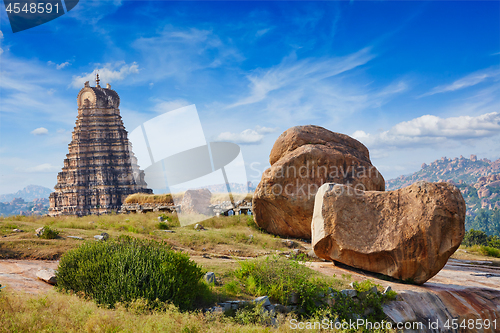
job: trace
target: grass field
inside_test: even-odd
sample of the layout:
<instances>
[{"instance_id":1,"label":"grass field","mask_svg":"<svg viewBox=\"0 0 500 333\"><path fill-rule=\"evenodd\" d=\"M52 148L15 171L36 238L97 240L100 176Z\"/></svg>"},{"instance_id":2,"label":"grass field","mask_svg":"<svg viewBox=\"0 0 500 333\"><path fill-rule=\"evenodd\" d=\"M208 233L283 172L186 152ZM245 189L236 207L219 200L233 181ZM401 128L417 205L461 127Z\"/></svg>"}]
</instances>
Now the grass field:
<instances>
[{"instance_id":1,"label":"grass field","mask_svg":"<svg viewBox=\"0 0 500 333\"><path fill-rule=\"evenodd\" d=\"M252 300L258 295L249 291L235 273L241 267L240 262L248 262L272 255L293 255L293 248L305 253L309 251L310 243L294 239L291 248L279 237L264 232L255 225L253 217L244 215L212 218L201 223L206 230L196 231L193 225L181 227L175 214L160 214L166 221L159 223L157 213L139 214L90 216L80 217L38 217L14 216L0 219L0 259L58 259L68 250L78 247L85 242L94 242L94 236L106 232L113 240L123 235L162 242L176 250L185 252L206 271L215 272L219 284L211 286L211 304L200 304L199 309L229 300ZM14 293L6 287L0 293L0 332L159 332L293 332L288 324L291 318L297 318L297 314L279 315L274 325L254 323L255 316L243 317L244 324L224 315L202 314L199 310L182 312L170 304L159 310L149 310L140 300L129 306L119 306L114 309L99 307L92 301L73 295L53 291L41 296L32 296ZM311 279L317 279L337 290L347 288L351 279L330 277L311 270ZM43 225L59 231L57 239L41 239L35 235L35 230ZM72 239L67 236L79 236L85 240ZM14 232L18 228L23 232Z\"/></svg>"}]
</instances>

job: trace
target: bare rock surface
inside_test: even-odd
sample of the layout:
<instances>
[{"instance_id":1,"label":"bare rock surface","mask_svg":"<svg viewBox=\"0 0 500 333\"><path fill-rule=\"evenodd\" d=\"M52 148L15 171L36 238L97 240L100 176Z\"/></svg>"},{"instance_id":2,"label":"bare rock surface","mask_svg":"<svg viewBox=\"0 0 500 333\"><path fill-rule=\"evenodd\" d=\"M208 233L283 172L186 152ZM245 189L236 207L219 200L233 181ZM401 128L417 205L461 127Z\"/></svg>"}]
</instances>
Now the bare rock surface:
<instances>
[{"instance_id":1,"label":"bare rock surface","mask_svg":"<svg viewBox=\"0 0 500 333\"><path fill-rule=\"evenodd\" d=\"M439 272L460 245L465 233L465 202L459 190L453 185L446 183L436 183L418 182L410 186L394 191L383 192L373 191L356 191L351 187L339 184L324 184L317 193L312 224L312 246L317 256L327 260L334 260L353 267L390 276L402 280L408 280L417 284L422 284Z\"/></svg>"},{"instance_id":2,"label":"bare rock surface","mask_svg":"<svg viewBox=\"0 0 500 333\"><path fill-rule=\"evenodd\" d=\"M367 190L384 191L385 187L384 179L370 161L368 149L358 141L346 135L333 132L318 126L309 125L293 127L282 133L275 143L270 154L270 161L271 167L263 173L261 181L257 187L253 197L253 204L255 219L258 226L274 234L293 237L311 239L311 221L313 213L315 195L319 187L324 183L333 182L347 184L360 189Z\"/></svg>"},{"instance_id":3,"label":"bare rock surface","mask_svg":"<svg viewBox=\"0 0 500 333\"><path fill-rule=\"evenodd\" d=\"M1 292L24 292L32 294L37 294L44 293L53 288L53 286L42 281L37 276L37 272L43 268L48 268L57 269L58 265L58 261L25 260L2 259L0 262L0 283L5 287Z\"/></svg>"}]
</instances>

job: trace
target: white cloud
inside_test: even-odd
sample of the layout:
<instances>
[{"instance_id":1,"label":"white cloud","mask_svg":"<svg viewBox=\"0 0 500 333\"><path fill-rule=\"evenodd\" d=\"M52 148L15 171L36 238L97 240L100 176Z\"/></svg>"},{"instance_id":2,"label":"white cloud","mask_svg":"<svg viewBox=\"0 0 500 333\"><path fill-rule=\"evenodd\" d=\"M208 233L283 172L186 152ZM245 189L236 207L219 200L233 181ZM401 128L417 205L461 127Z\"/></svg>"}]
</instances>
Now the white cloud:
<instances>
[{"instance_id":1,"label":"white cloud","mask_svg":"<svg viewBox=\"0 0 500 333\"><path fill-rule=\"evenodd\" d=\"M56 65L56 69L58 69L58 70L63 68L69 65L70 63L67 61L58 65Z\"/></svg>"},{"instance_id":2,"label":"white cloud","mask_svg":"<svg viewBox=\"0 0 500 333\"><path fill-rule=\"evenodd\" d=\"M215 141L230 141L235 143L244 144L260 144L265 135L276 132L279 129L277 128L262 127L257 125L254 129L246 129L239 133L224 132L219 134L215 139Z\"/></svg>"},{"instance_id":3,"label":"white cloud","mask_svg":"<svg viewBox=\"0 0 500 333\"><path fill-rule=\"evenodd\" d=\"M40 128L37 128L30 133L37 136L38 135L45 135L49 132L48 131L47 129L43 127L38 127Z\"/></svg>"},{"instance_id":4,"label":"white cloud","mask_svg":"<svg viewBox=\"0 0 500 333\"><path fill-rule=\"evenodd\" d=\"M3 33L0 29L0 43L1 43L4 37ZM0 56L4 51L2 50L4 49L0 47Z\"/></svg>"},{"instance_id":5,"label":"white cloud","mask_svg":"<svg viewBox=\"0 0 500 333\"><path fill-rule=\"evenodd\" d=\"M473 86L481 83L489 79L492 79L496 81L500 79L500 70L496 67L491 67L486 69L485 69L474 72L460 79L459 79L448 85L443 85L435 87L431 91L424 94L419 97L422 97L432 95L439 93L449 92Z\"/></svg>"},{"instance_id":6,"label":"white cloud","mask_svg":"<svg viewBox=\"0 0 500 333\"><path fill-rule=\"evenodd\" d=\"M52 165L49 163L43 163L45 164L41 164L34 167L27 168L23 171L28 172L51 172L60 171L61 169L61 167Z\"/></svg>"},{"instance_id":7,"label":"white cloud","mask_svg":"<svg viewBox=\"0 0 500 333\"><path fill-rule=\"evenodd\" d=\"M267 28L259 30L258 30L255 35L256 37L260 37L262 36L271 30L273 28Z\"/></svg>"},{"instance_id":8,"label":"white cloud","mask_svg":"<svg viewBox=\"0 0 500 333\"><path fill-rule=\"evenodd\" d=\"M159 101L153 108L155 112L162 113L163 113L177 109L192 104L183 99L176 99L178 100L166 101Z\"/></svg>"},{"instance_id":9,"label":"white cloud","mask_svg":"<svg viewBox=\"0 0 500 333\"><path fill-rule=\"evenodd\" d=\"M371 148L384 146L389 147L422 146L422 145L443 143L449 140L462 141L473 139L489 137L500 134L500 113L493 112L474 117L470 116L465 116L442 118L432 115L426 115L404 122L397 124L390 129L379 134L370 134L360 130L353 133L353 137L362 142Z\"/></svg>"},{"instance_id":10,"label":"white cloud","mask_svg":"<svg viewBox=\"0 0 500 333\"><path fill-rule=\"evenodd\" d=\"M251 129L247 129L239 133L223 132L216 137L216 141L230 141L235 143L244 144L260 144L264 136L263 134L260 134L256 131Z\"/></svg>"},{"instance_id":11,"label":"white cloud","mask_svg":"<svg viewBox=\"0 0 500 333\"><path fill-rule=\"evenodd\" d=\"M250 82L250 95L241 99L235 103L227 107L230 108L243 105L256 103L265 99L269 93L285 88L302 87L315 84L324 79L338 75L365 64L376 56L370 53L370 48L365 48L348 56L321 60L311 58L297 61L295 55L285 58L279 65L267 70L257 70L246 77Z\"/></svg>"},{"instance_id":12,"label":"white cloud","mask_svg":"<svg viewBox=\"0 0 500 333\"><path fill-rule=\"evenodd\" d=\"M72 82L72 86L76 88L81 88L86 81L91 81L95 80L96 73L98 73L101 80L101 82L110 83L114 81L120 81L124 79L131 74L135 74L139 73L139 65L135 62L129 65L123 62L117 62L115 63L108 63L101 67L96 69L90 73L86 73L81 76L73 76Z\"/></svg>"},{"instance_id":13,"label":"white cloud","mask_svg":"<svg viewBox=\"0 0 500 333\"><path fill-rule=\"evenodd\" d=\"M268 134L273 133L279 130L277 129L279 128L262 127L258 125L255 127L255 131L260 134Z\"/></svg>"},{"instance_id":14,"label":"white cloud","mask_svg":"<svg viewBox=\"0 0 500 333\"><path fill-rule=\"evenodd\" d=\"M235 48L228 45L210 30L201 30L193 28L186 30L176 30L171 26L167 26L164 31L157 35L152 37L142 37L136 40L132 43L132 47L139 51L143 56L145 60L141 66L145 68L145 72L141 72L141 79L155 82L168 77L175 77L182 82L186 81L190 73L206 69L221 67L229 63L236 61L240 61L244 59L241 55ZM197 80L201 79L198 72Z\"/></svg>"}]
</instances>

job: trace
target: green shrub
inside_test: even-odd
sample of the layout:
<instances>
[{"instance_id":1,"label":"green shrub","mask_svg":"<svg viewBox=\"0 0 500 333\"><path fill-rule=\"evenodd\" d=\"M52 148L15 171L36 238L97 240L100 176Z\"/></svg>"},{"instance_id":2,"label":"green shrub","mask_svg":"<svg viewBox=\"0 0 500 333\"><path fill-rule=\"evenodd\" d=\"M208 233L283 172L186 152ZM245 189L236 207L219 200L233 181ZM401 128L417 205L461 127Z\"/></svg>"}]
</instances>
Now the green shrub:
<instances>
[{"instance_id":1,"label":"green shrub","mask_svg":"<svg viewBox=\"0 0 500 333\"><path fill-rule=\"evenodd\" d=\"M277 256L267 257L268 258L240 262L241 269L235 271L236 277L242 282L247 292L256 296L266 295L278 303L286 305L290 304L290 298L292 293L296 293L298 296L299 305L306 315L313 313L320 306L324 303L323 299L328 290L328 285L324 280L312 278L313 271L296 261Z\"/></svg>"},{"instance_id":2,"label":"green shrub","mask_svg":"<svg viewBox=\"0 0 500 333\"><path fill-rule=\"evenodd\" d=\"M202 269L189 259L188 255L174 251L157 242L140 240L129 237L120 237L117 241L99 242L89 242L76 249L68 251L61 257L57 273L58 289L77 293L82 292L85 296L94 299L97 303L112 307L119 302L126 304L139 299L144 299L153 308L160 306L162 302L171 302L182 310L192 308L196 301L207 295L208 286L201 281L203 274Z\"/></svg>"},{"instance_id":3,"label":"green shrub","mask_svg":"<svg viewBox=\"0 0 500 333\"><path fill-rule=\"evenodd\" d=\"M500 258L500 249L487 246L480 246L479 253L483 255L488 256L499 258Z\"/></svg>"},{"instance_id":4,"label":"green shrub","mask_svg":"<svg viewBox=\"0 0 500 333\"><path fill-rule=\"evenodd\" d=\"M161 230L167 230L169 229L169 225L165 222L159 222L158 224L158 228Z\"/></svg>"},{"instance_id":5,"label":"green shrub","mask_svg":"<svg viewBox=\"0 0 500 333\"><path fill-rule=\"evenodd\" d=\"M53 239L57 238L60 232L58 230L50 228L49 226L44 226L41 233L39 237L43 239Z\"/></svg>"}]
</instances>

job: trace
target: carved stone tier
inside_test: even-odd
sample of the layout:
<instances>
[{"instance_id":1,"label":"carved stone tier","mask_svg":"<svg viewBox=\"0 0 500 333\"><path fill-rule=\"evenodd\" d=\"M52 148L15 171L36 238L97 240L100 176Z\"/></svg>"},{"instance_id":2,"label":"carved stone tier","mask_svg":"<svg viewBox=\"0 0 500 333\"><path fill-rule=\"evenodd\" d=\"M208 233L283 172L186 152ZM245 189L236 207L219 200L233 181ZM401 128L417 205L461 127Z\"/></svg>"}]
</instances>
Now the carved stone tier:
<instances>
[{"instance_id":1,"label":"carved stone tier","mask_svg":"<svg viewBox=\"0 0 500 333\"><path fill-rule=\"evenodd\" d=\"M69 149L62 171L58 175L55 190L50 196L50 202L49 215L77 215L100 214L118 211L127 196L136 192L151 193L144 180L144 172L140 170L128 139L127 134L118 109L120 101L118 94L107 84L107 88L100 88L97 80L97 87L90 87L87 81L84 88L79 92L77 99L78 107L78 114Z\"/></svg>"}]
</instances>

